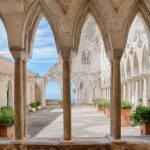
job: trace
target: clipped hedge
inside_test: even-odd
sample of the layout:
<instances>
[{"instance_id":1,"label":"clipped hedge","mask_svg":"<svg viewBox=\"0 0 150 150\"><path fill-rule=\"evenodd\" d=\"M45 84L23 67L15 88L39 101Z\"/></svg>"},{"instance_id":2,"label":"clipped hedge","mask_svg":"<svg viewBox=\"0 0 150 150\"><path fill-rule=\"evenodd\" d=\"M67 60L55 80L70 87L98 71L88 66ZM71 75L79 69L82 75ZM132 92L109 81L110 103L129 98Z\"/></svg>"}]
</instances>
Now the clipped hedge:
<instances>
[{"instance_id":1,"label":"clipped hedge","mask_svg":"<svg viewBox=\"0 0 150 150\"><path fill-rule=\"evenodd\" d=\"M131 102L127 100L122 100L121 103L121 109L131 109L133 106Z\"/></svg>"},{"instance_id":2,"label":"clipped hedge","mask_svg":"<svg viewBox=\"0 0 150 150\"><path fill-rule=\"evenodd\" d=\"M101 100L96 103L98 105L96 106L105 107L110 106L110 101L103 99Z\"/></svg>"}]
</instances>

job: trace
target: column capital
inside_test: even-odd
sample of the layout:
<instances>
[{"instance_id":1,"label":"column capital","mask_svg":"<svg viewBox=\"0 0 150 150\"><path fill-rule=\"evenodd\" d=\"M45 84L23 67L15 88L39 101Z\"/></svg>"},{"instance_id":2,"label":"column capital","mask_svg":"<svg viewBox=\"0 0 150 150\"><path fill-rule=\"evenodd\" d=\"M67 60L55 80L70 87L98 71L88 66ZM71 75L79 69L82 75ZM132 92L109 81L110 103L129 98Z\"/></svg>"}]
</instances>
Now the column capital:
<instances>
[{"instance_id":1,"label":"column capital","mask_svg":"<svg viewBox=\"0 0 150 150\"><path fill-rule=\"evenodd\" d=\"M63 60L70 60L72 48L70 47L64 47L62 48L61 49L61 55Z\"/></svg>"},{"instance_id":2,"label":"column capital","mask_svg":"<svg viewBox=\"0 0 150 150\"><path fill-rule=\"evenodd\" d=\"M121 59L121 58L123 54L123 49L113 49L113 54L112 55L113 59Z\"/></svg>"},{"instance_id":3,"label":"column capital","mask_svg":"<svg viewBox=\"0 0 150 150\"><path fill-rule=\"evenodd\" d=\"M11 53L15 60L16 59L20 59L25 62L27 62L30 57L29 56L24 50L19 47L15 46L10 48Z\"/></svg>"}]
</instances>

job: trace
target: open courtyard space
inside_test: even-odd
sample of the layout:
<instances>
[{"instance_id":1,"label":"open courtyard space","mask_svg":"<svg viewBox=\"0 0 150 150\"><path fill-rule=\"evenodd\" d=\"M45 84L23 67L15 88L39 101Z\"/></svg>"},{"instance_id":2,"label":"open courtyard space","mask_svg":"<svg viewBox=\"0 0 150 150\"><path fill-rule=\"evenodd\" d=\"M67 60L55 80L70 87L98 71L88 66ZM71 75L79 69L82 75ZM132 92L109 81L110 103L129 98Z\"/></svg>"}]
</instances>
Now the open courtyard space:
<instances>
[{"instance_id":1,"label":"open courtyard space","mask_svg":"<svg viewBox=\"0 0 150 150\"><path fill-rule=\"evenodd\" d=\"M102 113L104 112L96 111L96 109L91 105L82 105L80 106L72 106L72 133L73 137L104 137L110 133L110 118L108 118ZM63 109L57 106L49 106L45 109L34 113L29 113L28 116L28 133L29 137L36 138L62 138L63 136ZM126 127L122 128L122 136L139 136L140 134L140 130L139 126L135 126L137 127Z\"/></svg>"}]
</instances>

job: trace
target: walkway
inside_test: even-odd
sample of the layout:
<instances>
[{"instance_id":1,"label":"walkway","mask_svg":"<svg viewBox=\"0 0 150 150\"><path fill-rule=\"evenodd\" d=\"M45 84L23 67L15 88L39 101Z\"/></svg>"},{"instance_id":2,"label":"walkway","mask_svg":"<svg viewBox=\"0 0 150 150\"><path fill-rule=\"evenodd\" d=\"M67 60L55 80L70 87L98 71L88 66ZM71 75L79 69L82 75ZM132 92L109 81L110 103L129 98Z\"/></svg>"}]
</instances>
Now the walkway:
<instances>
[{"instance_id":1,"label":"walkway","mask_svg":"<svg viewBox=\"0 0 150 150\"><path fill-rule=\"evenodd\" d=\"M72 131L73 137L105 137L107 133L108 135L109 133L109 119L104 116L102 112L98 112L93 106L75 106L73 107L72 108ZM28 116L28 133L31 137L40 138L59 138L63 136L63 116L62 109L58 107L47 107L47 109L33 113L30 112ZM122 128L122 135L125 136L130 136L128 135L136 136L140 134L139 131L140 131L139 127L130 127L128 128Z\"/></svg>"}]
</instances>

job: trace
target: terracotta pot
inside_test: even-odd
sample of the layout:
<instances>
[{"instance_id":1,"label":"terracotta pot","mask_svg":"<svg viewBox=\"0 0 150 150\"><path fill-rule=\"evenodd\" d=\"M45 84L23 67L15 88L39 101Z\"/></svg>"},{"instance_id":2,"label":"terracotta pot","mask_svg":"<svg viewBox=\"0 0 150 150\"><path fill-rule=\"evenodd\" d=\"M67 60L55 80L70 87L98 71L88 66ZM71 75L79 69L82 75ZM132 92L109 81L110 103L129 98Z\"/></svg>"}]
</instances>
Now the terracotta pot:
<instances>
[{"instance_id":1,"label":"terracotta pot","mask_svg":"<svg viewBox=\"0 0 150 150\"><path fill-rule=\"evenodd\" d=\"M10 127L5 125L0 125L0 137L8 137L9 138L14 137L14 125Z\"/></svg>"},{"instance_id":2,"label":"terracotta pot","mask_svg":"<svg viewBox=\"0 0 150 150\"><path fill-rule=\"evenodd\" d=\"M131 123L129 116L131 115L132 109L121 109L121 127L128 127L132 125L132 121Z\"/></svg>"},{"instance_id":3,"label":"terracotta pot","mask_svg":"<svg viewBox=\"0 0 150 150\"><path fill-rule=\"evenodd\" d=\"M97 111L103 111L101 106L97 106L96 104Z\"/></svg>"},{"instance_id":4,"label":"terracotta pot","mask_svg":"<svg viewBox=\"0 0 150 150\"><path fill-rule=\"evenodd\" d=\"M107 107L106 108L106 115L108 119L110 116L111 107L109 106Z\"/></svg>"},{"instance_id":5,"label":"terracotta pot","mask_svg":"<svg viewBox=\"0 0 150 150\"><path fill-rule=\"evenodd\" d=\"M140 131L141 135L150 135L150 123L148 124L144 124L140 126L140 128L141 130L140 129L141 133Z\"/></svg>"},{"instance_id":6,"label":"terracotta pot","mask_svg":"<svg viewBox=\"0 0 150 150\"><path fill-rule=\"evenodd\" d=\"M104 115L106 115L106 107L102 107L102 112L103 110Z\"/></svg>"}]
</instances>

